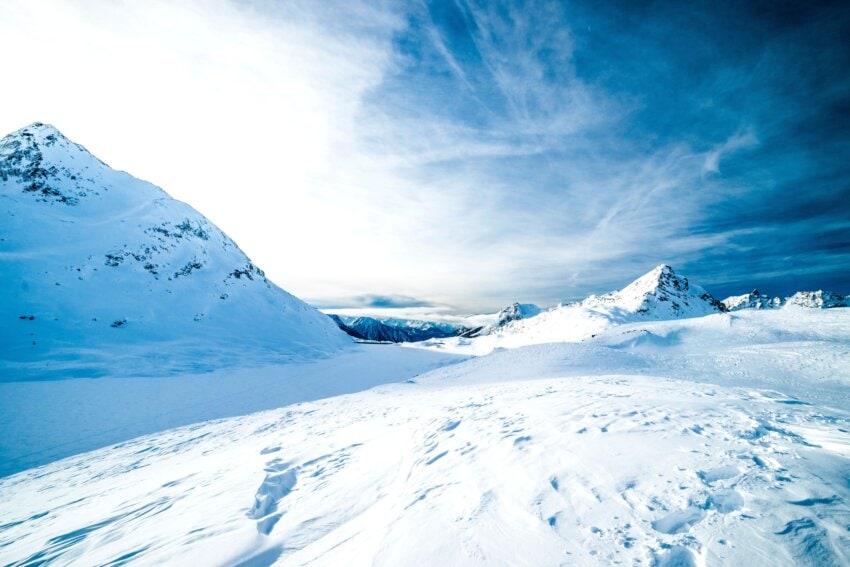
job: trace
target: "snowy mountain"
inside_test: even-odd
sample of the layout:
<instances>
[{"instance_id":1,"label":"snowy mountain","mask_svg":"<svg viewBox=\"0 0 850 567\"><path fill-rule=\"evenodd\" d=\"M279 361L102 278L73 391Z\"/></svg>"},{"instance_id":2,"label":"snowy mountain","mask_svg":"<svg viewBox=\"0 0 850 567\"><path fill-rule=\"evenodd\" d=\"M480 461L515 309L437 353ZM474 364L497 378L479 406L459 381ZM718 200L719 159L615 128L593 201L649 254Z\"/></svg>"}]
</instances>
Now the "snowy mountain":
<instances>
[{"instance_id":1,"label":"snowy mountain","mask_svg":"<svg viewBox=\"0 0 850 567\"><path fill-rule=\"evenodd\" d=\"M345 332L356 339L372 341L397 343L422 341L434 338L443 338L457 336L467 333L470 329L462 326L441 322L414 320L395 318L387 318L381 319L365 316L354 317L350 316L330 314L331 319Z\"/></svg>"},{"instance_id":2,"label":"snowy mountain","mask_svg":"<svg viewBox=\"0 0 850 567\"><path fill-rule=\"evenodd\" d=\"M187 204L174 200L158 187L112 169L50 125L35 123L0 139L0 253L2 278L7 291L0 300L1 379L47 376L85 376L194 370L237 363L242 364L282 358L312 358L340 350L352 342L324 315L272 284L228 236Z\"/></svg>"},{"instance_id":3,"label":"snowy mountain","mask_svg":"<svg viewBox=\"0 0 850 567\"><path fill-rule=\"evenodd\" d=\"M529 304L514 303L493 314L480 315L468 318L470 325L458 327L458 332L448 336L456 336L466 338L473 338L487 335L495 333L500 329L513 322L534 317L540 314L542 311L537 305Z\"/></svg>"},{"instance_id":4,"label":"snowy mountain","mask_svg":"<svg viewBox=\"0 0 850 567\"><path fill-rule=\"evenodd\" d=\"M539 307L533 304L525 304L515 303L503 309L497 314L498 320L498 326L503 326L512 321L523 319L527 319L537 315L542 311Z\"/></svg>"},{"instance_id":5,"label":"snowy mountain","mask_svg":"<svg viewBox=\"0 0 850 567\"><path fill-rule=\"evenodd\" d=\"M402 330L384 324L380 321L371 317L347 317L331 314L329 316L344 332L353 337L360 340L397 343L410 341L408 337Z\"/></svg>"},{"instance_id":6,"label":"snowy mountain","mask_svg":"<svg viewBox=\"0 0 850 567\"><path fill-rule=\"evenodd\" d=\"M850 299L833 292L820 290L814 291L800 291L789 297L784 298L772 297L762 294L756 289L751 293L739 296L734 296L721 300L727 311L736 311L744 309L776 309L787 305L799 307L822 309L850 306Z\"/></svg>"},{"instance_id":7,"label":"snowy mountain","mask_svg":"<svg viewBox=\"0 0 850 567\"><path fill-rule=\"evenodd\" d=\"M580 303L585 308L615 308L626 314L653 319L668 319L701 316L724 311L723 305L702 288L689 282L687 278L676 274L669 265L660 265L621 290L600 296L592 295Z\"/></svg>"},{"instance_id":8,"label":"snowy mountain","mask_svg":"<svg viewBox=\"0 0 850 567\"><path fill-rule=\"evenodd\" d=\"M830 291L817 290L819 291L801 291L785 299L785 305L823 309L850 306L850 297L846 297Z\"/></svg>"},{"instance_id":9,"label":"snowy mountain","mask_svg":"<svg viewBox=\"0 0 850 567\"><path fill-rule=\"evenodd\" d=\"M731 296L721 301L726 311L735 311L743 309L769 309L781 307L786 301L779 297L773 297L760 293L758 289L754 289L751 293L738 296Z\"/></svg>"}]
</instances>

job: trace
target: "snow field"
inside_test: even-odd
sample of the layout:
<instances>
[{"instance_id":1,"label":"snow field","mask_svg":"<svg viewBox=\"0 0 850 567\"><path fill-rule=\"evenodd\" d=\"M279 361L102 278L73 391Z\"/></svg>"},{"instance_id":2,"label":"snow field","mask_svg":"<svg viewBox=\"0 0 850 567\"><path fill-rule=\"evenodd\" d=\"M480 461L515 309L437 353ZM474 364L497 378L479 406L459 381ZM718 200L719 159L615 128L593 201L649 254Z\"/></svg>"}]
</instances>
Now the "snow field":
<instances>
[{"instance_id":1,"label":"snow field","mask_svg":"<svg viewBox=\"0 0 850 567\"><path fill-rule=\"evenodd\" d=\"M246 416L203 423L150 435L1 479L0 561L16 566L52 559L61 564L104 564L115 561L141 564L302 565L494 564L529 565L843 565L850 561L850 482L850 415L847 343L850 315L837 311L753 312L616 327L582 343L541 344L506 350L442 368L398 384Z\"/></svg>"},{"instance_id":2,"label":"snow field","mask_svg":"<svg viewBox=\"0 0 850 567\"><path fill-rule=\"evenodd\" d=\"M795 564L839 565L848 561L846 452L850 446L847 420L757 392L646 377L599 376L455 386L403 384L245 417L206 423L142 438L5 479L0 486L21 524L7 523L0 530L0 559L15 565L53 558L70 564L105 564L131 553L140 564L305 564L625 564ZM806 433L829 430L834 449L818 445Z\"/></svg>"}]
</instances>

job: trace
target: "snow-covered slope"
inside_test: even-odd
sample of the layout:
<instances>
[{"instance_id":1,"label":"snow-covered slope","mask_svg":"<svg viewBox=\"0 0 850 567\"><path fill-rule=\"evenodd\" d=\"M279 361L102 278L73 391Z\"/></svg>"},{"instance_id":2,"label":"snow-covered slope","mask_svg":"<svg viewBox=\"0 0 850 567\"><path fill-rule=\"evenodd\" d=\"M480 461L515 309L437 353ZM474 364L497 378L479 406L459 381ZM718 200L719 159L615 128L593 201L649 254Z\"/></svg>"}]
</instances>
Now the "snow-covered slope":
<instances>
[{"instance_id":1,"label":"snow-covered slope","mask_svg":"<svg viewBox=\"0 0 850 567\"><path fill-rule=\"evenodd\" d=\"M231 239L190 206L173 199L157 187L110 168L50 125L35 123L0 140L0 272L5 289L0 302L0 380L116 374L167 373L288 358L311 358L339 350L352 342L328 318L271 283Z\"/></svg>"},{"instance_id":2,"label":"snow-covered slope","mask_svg":"<svg viewBox=\"0 0 850 567\"><path fill-rule=\"evenodd\" d=\"M585 342L536 345L498 352L433 372L406 383L257 414L170 430L0 480L0 563L19 565L53 561L62 564L343 565L667 565L832 566L850 563L850 484L850 309L745 311L666 321L641 321L610 329Z\"/></svg>"}]
</instances>

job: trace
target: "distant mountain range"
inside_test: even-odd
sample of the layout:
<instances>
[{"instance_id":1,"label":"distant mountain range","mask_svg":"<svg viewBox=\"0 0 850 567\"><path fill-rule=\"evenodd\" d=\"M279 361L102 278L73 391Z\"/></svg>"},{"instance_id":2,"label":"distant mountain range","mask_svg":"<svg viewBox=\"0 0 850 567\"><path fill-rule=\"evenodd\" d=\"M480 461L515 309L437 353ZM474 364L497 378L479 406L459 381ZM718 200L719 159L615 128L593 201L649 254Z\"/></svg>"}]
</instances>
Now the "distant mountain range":
<instances>
[{"instance_id":1,"label":"distant mountain range","mask_svg":"<svg viewBox=\"0 0 850 567\"><path fill-rule=\"evenodd\" d=\"M582 301L544 309L532 304L515 303L503 309L492 317L495 323L484 326L429 322L420 320L386 319L359 317L331 316L344 331L360 340L384 342L412 342L453 337L470 339L495 334L503 334L520 327L526 328L530 324L516 322L531 320L542 315L540 321L551 327L553 321L562 318L559 314L581 312L590 318L598 320L600 316L614 322L620 323L636 320L661 320L698 317L715 313L735 311L742 309L773 309L788 305L810 308L830 308L850 306L850 298L828 291L802 291L787 298L769 297L755 290L749 294L731 297L719 301L703 288L690 282L687 278L678 274L669 265L659 265L621 290L601 295L592 295Z\"/></svg>"},{"instance_id":2,"label":"distant mountain range","mask_svg":"<svg viewBox=\"0 0 850 567\"><path fill-rule=\"evenodd\" d=\"M463 335L476 329L448 323L394 318L385 318L381 319L365 316L348 316L332 314L328 316L344 331L351 336L362 341L383 342L416 342L436 338L443 338Z\"/></svg>"},{"instance_id":3,"label":"distant mountain range","mask_svg":"<svg viewBox=\"0 0 850 567\"><path fill-rule=\"evenodd\" d=\"M747 294L725 298L722 302L727 311L736 311L742 309L775 309L787 305L821 309L850 306L850 296L843 296L830 291L801 291L787 298L773 297L760 293L758 288Z\"/></svg>"}]
</instances>

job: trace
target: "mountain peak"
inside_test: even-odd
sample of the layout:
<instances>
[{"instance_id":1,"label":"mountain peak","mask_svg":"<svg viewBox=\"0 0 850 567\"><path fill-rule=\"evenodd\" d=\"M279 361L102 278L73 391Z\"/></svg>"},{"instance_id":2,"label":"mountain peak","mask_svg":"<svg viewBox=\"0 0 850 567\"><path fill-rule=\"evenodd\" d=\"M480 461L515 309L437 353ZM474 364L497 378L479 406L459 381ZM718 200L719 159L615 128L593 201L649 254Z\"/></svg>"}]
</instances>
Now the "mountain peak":
<instances>
[{"instance_id":1,"label":"mountain peak","mask_svg":"<svg viewBox=\"0 0 850 567\"><path fill-rule=\"evenodd\" d=\"M46 136L49 135L56 135L64 137L64 135L54 126L52 124L40 122L34 122L10 134L11 136L27 134L37 134Z\"/></svg>"},{"instance_id":2,"label":"mountain peak","mask_svg":"<svg viewBox=\"0 0 850 567\"><path fill-rule=\"evenodd\" d=\"M513 304L503 309L497 314L498 320L497 326L501 327L512 321L534 317L542 311L537 305L531 304L527 304L513 303Z\"/></svg>"},{"instance_id":3,"label":"mountain peak","mask_svg":"<svg viewBox=\"0 0 850 567\"><path fill-rule=\"evenodd\" d=\"M686 277L676 274L673 268L666 264L660 264L619 291L600 296L592 296L582 302L585 306L604 305L615 306L626 312L640 315L667 318L675 318L704 315L724 310L721 304L701 287L690 284Z\"/></svg>"},{"instance_id":4,"label":"mountain peak","mask_svg":"<svg viewBox=\"0 0 850 567\"><path fill-rule=\"evenodd\" d=\"M687 278L677 275L672 267L666 264L661 264L634 281L621 291L620 294L626 296L640 295L648 293L653 293L657 290L666 290L687 291L689 288L689 283Z\"/></svg>"},{"instance_id":5,"label":"mountain peak","mask_svg":"<svg viewBox=\"0 0 850 567\"><path fill-rule=\"evenodd\" d=\"M0 181L7 182L4 189L13 193L31 195L35 200L52 204L77 205L81 199L90 195L98 195L103 188L109 185L102 178L108 166L94 156L85 148L64 136L55 126L39 122L35 122L3 137L0 141Z\"/></svg>"},{"instance_id":6,"label":"mountain peak","mask_svg":"<svg viewBox=\"0 0 850 567\"><path fill-rule=\"evenodd\" d=\"M34 145L50 147L57 143L57 142L80 148L82 147L74 143L69 139L57 128L51 124L40 122L34 122L8 134L1 139L0 143L4 146L16 140L20 143L27 145Z\"/></svg>"}]
</instances>

